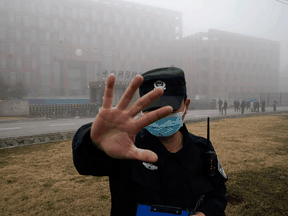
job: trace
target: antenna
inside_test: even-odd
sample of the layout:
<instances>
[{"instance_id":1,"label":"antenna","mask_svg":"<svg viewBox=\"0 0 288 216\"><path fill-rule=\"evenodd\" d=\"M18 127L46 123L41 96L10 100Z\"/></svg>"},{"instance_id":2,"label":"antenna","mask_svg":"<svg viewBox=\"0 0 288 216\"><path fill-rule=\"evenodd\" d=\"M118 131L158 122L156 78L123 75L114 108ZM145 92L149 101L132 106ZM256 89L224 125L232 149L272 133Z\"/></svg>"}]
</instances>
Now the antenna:
<instances>
[{"instance_id":1,"label":"antenna","mask_svg":"<svg viewBox=\"0 0 288 216\"><path fill-rule=\"evenodd\" d=\"M209 123L209 116L207 119L207 146L209 146L210 136Z\"/></svg>"}]
</instances>

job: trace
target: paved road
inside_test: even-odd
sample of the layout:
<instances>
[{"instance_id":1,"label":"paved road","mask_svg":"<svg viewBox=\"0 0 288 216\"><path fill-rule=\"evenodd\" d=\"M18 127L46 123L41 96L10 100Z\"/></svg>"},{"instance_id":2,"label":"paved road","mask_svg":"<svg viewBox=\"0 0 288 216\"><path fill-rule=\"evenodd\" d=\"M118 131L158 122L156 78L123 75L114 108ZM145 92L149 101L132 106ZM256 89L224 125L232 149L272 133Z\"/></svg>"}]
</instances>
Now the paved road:
<instances>
[{"instance_id":1,"label":"paved road","mask_svg":"<svg viewBox=\"0 0 288 216\"><path fill-rule=\"evenodd\" d=\"M55 119L43 120L45 119L35 121L27 120L23 120L7 122L0 122L0 138L17 137L24 136L28 136L40 134L75 131L84 124L91 122L93 122L95 118L72 118L70 119ZM197 119L211 117L216 117L220 116L218 110L189 110L184 120ZM242 113L239 111L235 112L234 109L227 109L227 115L238 115ZM288 111L288 107L277 107L277 111ZM265 107L268 112L274 109L271 107ZM249 110L244 113L252 113ZM135 118L139 118L138 114Z\"/></svg>"}]
</instances>

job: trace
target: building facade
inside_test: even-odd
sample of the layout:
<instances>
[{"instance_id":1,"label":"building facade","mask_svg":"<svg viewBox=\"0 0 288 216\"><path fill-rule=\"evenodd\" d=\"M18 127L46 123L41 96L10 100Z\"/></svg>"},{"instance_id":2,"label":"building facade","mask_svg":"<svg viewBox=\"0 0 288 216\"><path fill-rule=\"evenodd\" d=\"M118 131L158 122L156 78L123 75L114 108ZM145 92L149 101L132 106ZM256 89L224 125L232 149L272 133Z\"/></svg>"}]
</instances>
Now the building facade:
<instances>
[{"instance_id":1,"label":"building facade","mask_svg":"<svg viewBox=\"0 0 288 216\"><path fill-rule=\"evenodd\" d=\"M207 32L202 32L183 38L181 43L183 54L183 62L182 66L186 73L186 78L188 83L188 93L192 99L196 95L205 95L211 98L226 97L229 93L238 92L242 93L249 92L279 92L279 78L280 42L263 39L217 30L211 29Z\"/></svg>"},{"instance_id":2,"label":"building facade","mask_svg":"<svg viewBox=\"0 0 288 216\"><path fill-rule=\"evenodd\" d=\"M94 1L90 0L50 0L43 3L36 0L0 0L0 75L9 83L14 83L20 80L26 84L28 92L27 98L32 97L67 97L72 96L89 97L89 82L95 82L90 86L98 86L96 82L105 81L111 72L115 73L117 82L130 82L133 77L155 67L167 66L167 63L178 65L174 57L175 41L182 39L182 13L119 0ZM120 87L119 94L123 93L123 86Z\"/></svg>"}]
</instances>

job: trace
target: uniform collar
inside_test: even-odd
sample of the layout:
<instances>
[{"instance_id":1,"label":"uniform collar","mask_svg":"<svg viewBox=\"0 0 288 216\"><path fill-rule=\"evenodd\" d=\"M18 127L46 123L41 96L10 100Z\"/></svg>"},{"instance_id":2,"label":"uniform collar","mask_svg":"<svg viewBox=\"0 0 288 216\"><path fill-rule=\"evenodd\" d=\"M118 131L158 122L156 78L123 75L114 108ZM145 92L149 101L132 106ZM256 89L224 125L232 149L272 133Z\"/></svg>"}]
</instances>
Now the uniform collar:
<instances>
[{"instance_id":1,"label":"uniform collar","mask_svg":"<svg viewBox=\"0 0 288 216\"><path fill-rule=\"evenodd\" d=\"M192 157L196 154L199 154L199 149L196 148L188 130L187 129L185 123L183 123L183 125L180 129L180 131L183 135L183 147L176 153L170 153L165 147L159 140L159 139L151 134L145 129L143 129L143 135L141 136L145 136L145 140L143 140L142 145L136 147L144 148L148 149L154 152L158 155L158 161L154 164L157 165L163 165L169 157L177 157L177 158L181 163L184 167L189 168L189 164L194 157Z\"/></svg>"}]
</instances>

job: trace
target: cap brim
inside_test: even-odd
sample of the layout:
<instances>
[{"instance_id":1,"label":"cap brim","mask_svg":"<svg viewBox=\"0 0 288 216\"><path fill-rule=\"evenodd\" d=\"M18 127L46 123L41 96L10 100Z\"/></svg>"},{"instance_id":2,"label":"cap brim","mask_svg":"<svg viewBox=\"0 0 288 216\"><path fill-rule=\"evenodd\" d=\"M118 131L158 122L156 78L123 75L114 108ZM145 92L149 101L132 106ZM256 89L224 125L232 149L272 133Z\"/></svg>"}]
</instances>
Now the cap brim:
<instances>
[{"instance_id":1,"label":"cap brim","mask_svg":"<svg viewBox=\"0 0 288 216\"><path fill-rule=\"evenodd\" d=\"M142 112L155 110L156 109L166 106L172 106L173 110L174 111L175 111L179 110L183 100L184 96L185 95L175 96L167 96L163 95L159 98L158 98L154 101L148 106L142 110Z\"/></svg>"}]
</instances>

